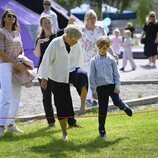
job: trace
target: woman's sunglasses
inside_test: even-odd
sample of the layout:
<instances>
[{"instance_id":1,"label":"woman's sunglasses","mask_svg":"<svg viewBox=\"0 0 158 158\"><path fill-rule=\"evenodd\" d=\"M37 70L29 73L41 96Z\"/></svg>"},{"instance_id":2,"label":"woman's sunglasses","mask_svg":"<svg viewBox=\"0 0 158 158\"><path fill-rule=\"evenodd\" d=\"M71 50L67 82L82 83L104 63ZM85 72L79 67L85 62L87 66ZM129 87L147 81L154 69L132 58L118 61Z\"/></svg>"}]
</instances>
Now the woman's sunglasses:
<instances>
[{"instance_id":1,"label":"woman's sunglasses","mask_svg":"<svg viewBox=\"0 0 158 158\"><path fill-rule=\"evenodd\" d=\"M16 16L12 14L7 14L7 17L12 18L10 17L15 18Z\"/></svg>"},{"instance_id":2,"label":"woman's sunglasses","mask_svg":"<svg viewBox=\"0 0 158 158\"><path fill-rule=\"evenodd\" d=\"M44 5L50 6L52 4L48 3L44 3Z\"/></svg>"}]
</instances>

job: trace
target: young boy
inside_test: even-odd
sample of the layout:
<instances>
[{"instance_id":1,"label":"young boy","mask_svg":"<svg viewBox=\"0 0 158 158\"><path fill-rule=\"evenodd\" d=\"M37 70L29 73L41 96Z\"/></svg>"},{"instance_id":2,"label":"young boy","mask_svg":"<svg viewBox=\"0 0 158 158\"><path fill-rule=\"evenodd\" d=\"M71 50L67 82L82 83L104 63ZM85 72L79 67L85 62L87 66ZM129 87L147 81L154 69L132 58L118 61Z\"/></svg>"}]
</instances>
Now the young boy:
<instances>
[{"instance_id":1,"label":"young boy","mask_svg":"<svg viewBox=\"0 0 158 158\"><path fill-rule=\"evenodd\" d=\"M99 54L98 54L91 60L90 79L90 87L92 91L92 94L94 99L98 99L99 107L99 114L98 118L99 124L99 131L100 137L105 137L106 135L105 124L108 106L109 99L109 95L111 97L113 102L115 106L119 107L120 110L124 110L125 112L128 116L132 116L133 113L131 108L120 99L119 95L120 91L119 86L120 88L120 78L117 67L117 64L115 60L107 51L110 46L111 42L109 38L104 36L100 36L96 43L96 44L99 50Z\"/></svg>"}]
</instances>

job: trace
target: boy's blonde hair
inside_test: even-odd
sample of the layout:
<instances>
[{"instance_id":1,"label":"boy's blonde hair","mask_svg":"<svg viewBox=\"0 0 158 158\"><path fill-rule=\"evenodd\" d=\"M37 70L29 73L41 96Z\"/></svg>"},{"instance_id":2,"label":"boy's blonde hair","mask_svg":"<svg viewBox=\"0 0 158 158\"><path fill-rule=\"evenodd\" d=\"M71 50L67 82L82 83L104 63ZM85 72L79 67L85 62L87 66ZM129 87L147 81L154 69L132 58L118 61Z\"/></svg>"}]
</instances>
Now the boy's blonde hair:
<instances>
[{"instance_id":1,"label":"boy's blonde hair","mask_svg":"<svg viewBox=\"0 0 158 158\"><path fill-rule=\"evenodd\" d=\"M96 44L99 49L101 49L104 45L108 45L106 46L110 47L111 41L109 37L105 36L101 36L97 39Z\"/></svg>"}]
</instances>

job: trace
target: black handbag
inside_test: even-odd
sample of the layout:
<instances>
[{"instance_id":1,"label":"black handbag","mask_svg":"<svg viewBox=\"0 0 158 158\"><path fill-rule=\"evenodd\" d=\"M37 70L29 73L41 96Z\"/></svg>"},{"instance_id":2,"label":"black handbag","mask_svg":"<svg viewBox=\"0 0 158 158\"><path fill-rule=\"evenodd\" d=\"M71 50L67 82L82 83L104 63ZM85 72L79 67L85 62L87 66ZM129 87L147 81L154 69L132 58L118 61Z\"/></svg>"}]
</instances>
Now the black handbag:
<instances>
[{"instance_id":1,"label":"black handbag","mask_svg":"<svg viewBox=\"0 0 158 158\"><path fill-rule=\"evenodd\" d=\"M141 37L140 43L141 42L142 44L146 44L147 40L146 42L146 33L143 33Z\"/></svg>"}]
</instances>

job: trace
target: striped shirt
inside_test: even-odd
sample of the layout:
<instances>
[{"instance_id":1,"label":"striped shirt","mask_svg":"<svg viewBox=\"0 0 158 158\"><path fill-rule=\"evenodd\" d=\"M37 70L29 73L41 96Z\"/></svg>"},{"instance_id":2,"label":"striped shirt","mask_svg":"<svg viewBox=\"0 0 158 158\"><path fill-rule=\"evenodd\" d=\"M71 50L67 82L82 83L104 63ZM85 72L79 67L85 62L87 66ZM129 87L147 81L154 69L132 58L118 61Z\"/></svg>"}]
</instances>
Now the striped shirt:
<instances>
[{"instance_id":1,"label":"striped shirt","mask_svg":"<svg viewBox=\"0 0 158 158\"><path fill-rule=\"evenodd\" d=\"M20 33L17 31L13 31L9 32L8 30L3 27L4 28L0 28L0 51L2 51L14 59L16 59L20 52L23 52L21 37ZM4 62L1 58L0 61L0 63L3 63Z\"/></svg>"}]
</instances>

